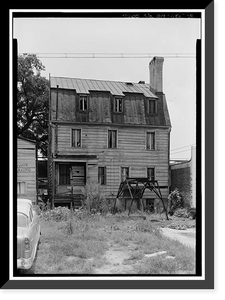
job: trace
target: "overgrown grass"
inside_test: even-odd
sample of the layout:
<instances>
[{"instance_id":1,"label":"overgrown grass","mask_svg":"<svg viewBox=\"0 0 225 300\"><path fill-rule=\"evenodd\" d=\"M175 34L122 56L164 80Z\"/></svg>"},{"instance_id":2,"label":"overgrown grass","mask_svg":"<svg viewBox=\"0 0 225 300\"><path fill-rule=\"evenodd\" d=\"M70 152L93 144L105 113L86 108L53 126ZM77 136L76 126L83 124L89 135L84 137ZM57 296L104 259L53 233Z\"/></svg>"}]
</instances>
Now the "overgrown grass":
<instances>
[{"instance_id":1,"label":"overgrown grass","mask_svg":"<svg viewBox=\"0 0 225 300\"><path fill-rule=\"evenodd\" d=\"M128 258L124 260L123 265L131 265L132 269L128 273L135 274L164 274L195 273L195 254L193 249L184 246L176 241L172 241L161 234L158 228L158 222L152 222L152 216L147 216L145 220L138 218L136 220L127 217L127 214L118 216L108 215L103 216L99 214L92 215L82 212L72 213L68 210L59 210L54 212L48 212L46 217L42 214L41 221L41 241L38 252L35 267L35 274L95 274L96 270L111 262L107 258L107 252L112 246L115 250L118 248L128 254ZM167 251L166 255L146 259L145 254L150 254L161 251ZM169 259L165 256L173 256L175 259Z\"/></svg>"}]
</instances>

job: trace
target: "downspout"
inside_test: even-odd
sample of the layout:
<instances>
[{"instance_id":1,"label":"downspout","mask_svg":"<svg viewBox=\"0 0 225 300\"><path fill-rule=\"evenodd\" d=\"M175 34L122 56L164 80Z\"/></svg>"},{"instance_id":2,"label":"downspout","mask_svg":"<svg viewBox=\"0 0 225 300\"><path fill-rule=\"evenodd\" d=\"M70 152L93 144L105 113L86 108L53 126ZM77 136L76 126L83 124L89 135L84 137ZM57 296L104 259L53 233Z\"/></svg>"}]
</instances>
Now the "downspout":
<instances>
[{"instance_id":1,"label":"downspout","mask_svg":"<svg viewBox=\"0 0 225 300\"><path fill-rule=\"evenodd\" d=\"M49 74L49 106L48 123L48 160L47 164L48 166L47 170L48 186L48 198L52 198L52 189L50 194L50 190L52 187L52 182L50 186L50 178L52 174L50 174L52 171L52 136L51 119L51 85L50 72ZM51 203L51 201L53 199L49 199ZM51 171L50 173L50 169L51 167Z\"/></svg>"},{"instance_id":2,"label":"downspout","mask_svg":"<svg viewBox=\"0 0 225 300\"><path fill-rule=\"evenodd\" d=\"M54 158L57 155L58 151L58 122L57 124L58 118L58 90L59 86L57 84L56 101L56 111L55 118L56 122L55 127L55 149ZM53 175L53 209L54 207L54 201L56 190L56 172L55 161L53 161L52 171Z\"/></svg>"},{"instance_id":3,"label":"downspout","mask_svg":"<svg viewBox=\"0 0 225 300\"><path fill-rule=\"evenodd\" d=\"M35 149L36 163L36 205L38 205L38 151L37 144L35 144Z\"/></svg>"},{"instance_id":4,"label":"downspout","mask_svg":"<svg viewBox=\"0 0 225 300\"><path fill-rule=\"evenodd\" d=\"M171 191L171 179L170 164L170 135L171 129L169 129L168 132L168 193L172 192Z\"/></svg>"}]
</instances>

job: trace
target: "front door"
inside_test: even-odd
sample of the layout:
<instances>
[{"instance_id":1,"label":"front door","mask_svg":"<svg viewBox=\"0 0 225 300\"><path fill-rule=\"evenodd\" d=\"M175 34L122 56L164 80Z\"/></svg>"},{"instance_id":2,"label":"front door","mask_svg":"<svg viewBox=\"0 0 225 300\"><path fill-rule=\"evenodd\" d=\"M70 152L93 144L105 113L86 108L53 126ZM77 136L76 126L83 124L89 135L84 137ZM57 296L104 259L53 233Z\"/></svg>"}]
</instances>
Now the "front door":
<instances>
[{"instance_id":1,"label":"front door","mask_svg":"<svg viewBox=\"0 0 225 300\"><path fill-rule=\"evenodd\" d=\"M76 193L80 194L82 188L84 187L85 183L85 166L83 165L72 165L71 167L71 171L70 184L73 188L73 193L76 194Z\"/></svg>"},{"instance_id":2,"label":"front door","mask_svg":"<svg viewBox=\"0 0 225 300\"><path fill-rule=\"evenodd\" d=\"M84 163L77 163L73 162L65 163L61 162L63 163L59 163L58 168L58 183L56 189L56 194L59 196L70 196L73 194L80 194L86 182L86 164Z\"/></svg>"}]
</instances>

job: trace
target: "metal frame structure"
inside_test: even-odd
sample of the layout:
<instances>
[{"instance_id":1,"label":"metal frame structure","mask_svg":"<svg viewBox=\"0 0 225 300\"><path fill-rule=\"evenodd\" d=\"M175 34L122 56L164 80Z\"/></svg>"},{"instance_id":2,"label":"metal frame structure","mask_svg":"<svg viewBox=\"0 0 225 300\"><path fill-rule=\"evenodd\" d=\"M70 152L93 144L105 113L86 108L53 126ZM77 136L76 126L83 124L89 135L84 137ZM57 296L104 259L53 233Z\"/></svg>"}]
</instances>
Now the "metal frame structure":
<instances>
[{"instance_id":1,"label":"metal frame structure","mask_svg":"<svg viewBox=\"0 0 225 300\"><path fill-rule=\"evenodd\" d=\"M164 202L162 196L160 188L169 188L166 186L159 186L158 181L156 180L150 180L147 178L141 178L135 177L137 178L128 178L121 182L118 191L114 204L113 211L115 211L116 203L118 198L122 196L126 188L127 190L128 188L131 200L131 204L129 210L128 215L130 215L131 209L133 202L142 199L144 193L146 189L146 188L155 193L160 200L162 201L163 207L165 211L167 221L168 220L169 220L166 207Z\"/></svg>"}]
</instances>

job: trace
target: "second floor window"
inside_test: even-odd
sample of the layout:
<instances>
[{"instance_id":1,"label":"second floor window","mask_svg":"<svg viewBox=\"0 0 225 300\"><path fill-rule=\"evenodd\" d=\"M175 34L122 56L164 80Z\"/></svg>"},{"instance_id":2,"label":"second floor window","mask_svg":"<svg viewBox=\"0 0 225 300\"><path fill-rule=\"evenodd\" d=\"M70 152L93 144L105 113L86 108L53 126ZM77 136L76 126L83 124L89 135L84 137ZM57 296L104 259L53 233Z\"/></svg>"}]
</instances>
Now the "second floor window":
<instances>
[{"instance_id":1,"label":"second floor window","mask_svg":"<svg viewBox=\"0 0 225 300\"><path fill-rule=\"evenodd\" d=\"M79 107L80 111L87 111L87 96L80 96L79 99Z\"/></svg>"},{"instance_id":2,"label":"second floor window","mask_svg":"<svg viewBox=\"0 0 225 300\"><path fill-rule=\"evenodd\" d=\"M146 137L146 149L151 150L155 150L155 132L147 132Z\"/></svg>"},{"instance_id":3,"label":"second floor window","mask_svg":"<svg viewBox=\"0 0 225 300\"><path fill-rule=\"evenodd\" d=\"M117 131L115 130L108 130L108 148L117 148Z\"/></svg>"},{"instance_id":4,"label":"second floor window","mask_svg":"<svg viewBox=\"0 0 225 300\"><path fill-rule=\"evenodd\" d=\"M71 146L74 147L81 147L81 129L72 129L71 132Z\"/></svg>"}]
</instances>

